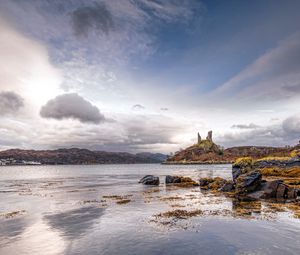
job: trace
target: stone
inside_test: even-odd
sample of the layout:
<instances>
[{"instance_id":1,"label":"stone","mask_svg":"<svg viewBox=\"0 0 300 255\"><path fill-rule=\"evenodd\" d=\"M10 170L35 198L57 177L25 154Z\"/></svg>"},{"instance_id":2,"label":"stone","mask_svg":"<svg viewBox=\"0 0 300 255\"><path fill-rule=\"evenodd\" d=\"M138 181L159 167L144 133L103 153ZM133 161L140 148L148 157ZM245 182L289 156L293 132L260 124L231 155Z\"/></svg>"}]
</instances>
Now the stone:
<instances>
[{"instance_id":1,"label":"stone","mask_svg":"<svg viewBox=\"0 0 300 255\"><path fill-rule=\"evenodd\" d=\"M206 139L206 140L211 141L212 141L212 131L209 131L207 136Z\"/></svg>"},{"instance_id":2,"label":"stone","mask_svg":"<svg viewBox=\"0 0 300 255\"><path fill-rule=\"evenodd\" d=\"M145 176L138 182L143 184L146 185L159 185L160 181L159 182L159 177L151 175L147 175Z\"/></svg>"},{"instance_id":3,"label":"stone","mask_svg":"<svg viewBox=\"0 0 300 255\"><path fill-rule=\"evenodd\" d=\"M199 186L199 183L196 182L189 177L179 176L173 176L167 175L165 181L166 184L181 184L180 186L184 187L184 186L188 187L189 186Z\"/></svg>"},{"instance_id":4,"label":"stone","mask_svg":"<svg viewBox=\"0 0 300 255\"><path fill-rule=\"evenodd\" d=\"M220 191L225 192L229 192L233 190L234 190L234 183L231 181L227 181L220 189Z\"/></svg>"},{"instance_id":5,"label":"stone","mask_svg":"<svg viewBox=\"0 0 300 255\"><path fill-rule=\"evenodd\" d=\"M287 185L286 185L282 183L278 185L276 192L276 198L280 198L287 199L287 195L288 191Z\"/></svg>"},{"instance_id":6,"label":"stone","mask_svg":"<svg viewBox=\"0 0 300 255\"><path fill-rule=\"evenodd\" d=\"M240 175L236 180L236 189L237 193L247 193L255 191L259 189L261 184L262 174L259 172L261 171L253 171L248 173Z\"/></svg>"},{"instance_id":7,"label":"stone","mask_svg":"<svg viewBox=\"0 0 300 255\"><path fill-rule=\"evenodd\" d=\"M277 189L279 185L280 184L284 182L281 180L273 180L275 181L264 182L261 188L262 191L261 198L269 199L270 198L276 198L277 194Z\"/></svg>"},{"instance_id":8,"label":"stone","mask_svg":"<svg viewBox=\"0 0 300 255\"><path fill-rule=\"evenodd\" d=\"M242 169L240 167L234 166L232 168L232 173L233 181L235 181L242 173Z\"/></svg>"},{"instance_id":9,"label":"stone","mask_svg":"<svg viewBox=\"0 0 300 255\"><path fill-rule=\"evenodd\" d=\"M199 131L197 136L198 144L202 143L201 142L201 137L199 133Z\"/></svg>"},{"instance_id":10,"label":"stone","mask_svg":"<svg viewBox=\"0 0 300 255\"><path fill-rule=\"evenodd\" d=\"M181 183L181 177L179 176L173 176L167 175L165 181L166 184L175 183Z\"/></svg>"}]
</instances>

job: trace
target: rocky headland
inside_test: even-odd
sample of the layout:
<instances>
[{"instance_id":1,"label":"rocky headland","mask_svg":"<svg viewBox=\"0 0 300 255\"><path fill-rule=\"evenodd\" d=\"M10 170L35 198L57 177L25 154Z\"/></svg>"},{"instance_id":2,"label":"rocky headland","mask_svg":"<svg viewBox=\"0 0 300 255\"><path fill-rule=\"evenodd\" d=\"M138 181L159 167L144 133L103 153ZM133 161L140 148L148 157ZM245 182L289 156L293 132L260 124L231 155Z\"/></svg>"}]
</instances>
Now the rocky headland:
<instances>
[{"instance_id":1,"label":"rocky headland","mask_svg":"<svg viewBox=\"0 0 300 255\"><path fill-rule=\"evenodd\" d=\"M268 156L275 157L289 157L292 151L300 149L300 144L293 146L279 147L257 146L242 146L232 147L224 149L222 146L215 144L212 138L212 132L210 131L205 139L201 139L201 138L198 132L198 143L191 146L183 150L178 151L172 156L167 159L163 164L230 164L235 162L238 158L245 157L250 157L254 159L258 159L263 158Z\"/></svg>"}]
</instances>

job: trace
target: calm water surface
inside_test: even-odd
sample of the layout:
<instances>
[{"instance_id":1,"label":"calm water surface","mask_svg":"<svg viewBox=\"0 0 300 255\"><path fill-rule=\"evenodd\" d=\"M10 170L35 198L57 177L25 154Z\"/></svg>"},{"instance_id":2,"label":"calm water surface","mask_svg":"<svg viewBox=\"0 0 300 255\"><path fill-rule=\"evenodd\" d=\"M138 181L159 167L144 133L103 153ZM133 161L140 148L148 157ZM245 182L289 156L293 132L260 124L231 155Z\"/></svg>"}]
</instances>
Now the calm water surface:
<instances>
[{"instance_id":1,"label":"calm water surface","mask_svg":"<svg viewBox=\"0 0 300 255\"><path fill-rule=\"evenodd\" d=\"M103 165L81 166L22 166L0 167L0 255L33 254L123 254L249 254L300 254L300 220L293 217L291 212L271 212L266 204L262 203L247 217L237 217L239 211L235 201L230 198L200 192L200 188L176 189L164 185L164 178L166 174L190 176L195 179L218 176L229 179L231 175L231 165L173 166L151 164L147 165ZM178 219L170 223L158 220L154 215L179 208L188 210L200 209L206 212L228 212L226 213L213 213L187 219ZM162 183L159 187L149 187L138 184L138 180L146 174L153 174L161 177ZM123 196L131 201L126 204L118 204L114 196Z\"/></svg>"}]
</instances>

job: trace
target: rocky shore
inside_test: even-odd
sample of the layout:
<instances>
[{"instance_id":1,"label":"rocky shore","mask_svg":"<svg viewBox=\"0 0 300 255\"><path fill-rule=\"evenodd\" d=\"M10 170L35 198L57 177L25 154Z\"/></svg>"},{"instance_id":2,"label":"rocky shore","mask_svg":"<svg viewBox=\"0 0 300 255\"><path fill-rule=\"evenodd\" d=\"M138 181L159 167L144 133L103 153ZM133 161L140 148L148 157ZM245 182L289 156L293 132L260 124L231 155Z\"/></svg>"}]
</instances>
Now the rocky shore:
<instances>
[{"instance_id":1,"label":"rocky shore","mask_svg":"<svg viewBox=\"0 0 300 255\"><path fill-rule=\"evenodd\" d=\"M197 181L192 180L191 178L180 176L165 176L165 185L173 184L183 187L200 186L201 191L207 191L224 193L241 201L245 201L266 200L270 199L277 202L298 202L300 195L300 150L295 150L290 153L290 156L280 157L266 157L258 159L254 159L250 157L245 157L237 159L232 166L232 180L226 180L220 177L210 178L202 178ZM159 185L160 183L159 177L150 175L141 178L140 183L147 185Z\"/></svg>"}]
</instances>

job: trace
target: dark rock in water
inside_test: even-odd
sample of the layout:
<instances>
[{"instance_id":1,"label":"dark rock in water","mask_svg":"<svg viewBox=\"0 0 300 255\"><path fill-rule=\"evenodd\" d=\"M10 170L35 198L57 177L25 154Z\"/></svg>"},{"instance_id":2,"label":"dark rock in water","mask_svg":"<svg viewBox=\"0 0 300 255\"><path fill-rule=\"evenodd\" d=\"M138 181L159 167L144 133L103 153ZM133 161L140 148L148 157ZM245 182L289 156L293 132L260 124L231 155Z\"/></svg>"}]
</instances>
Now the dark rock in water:
<instances>
[{"instance_id":1,"label":"dark rock in water","mask_svg":"<svg viewBox=\"0 0 300 255\"><path fill-rule=\"evenodd\" d=\"M236 189L237 193L247 193L258 190L260 188L262 176L263 175L259 172L261 171L252 171L252 172L240 175L236 180Z\"/></svg>"},{"instance_id":2,"label":"dark rock in water","mask_svg":"<svg viewBox=\"0 0 300 255\"><path fill-rule=\"evenodd\" d=\"M159 183L159 177L158 177L151 175L147 175L145 176L138 182L143 184L146 185L159 185L160 181Z\"/></svg>"},{"instance_id":3,"label":"dark rock in water","mask_svg":"<svg viewBox=\"0 0 300 255\"><path fill-rule=\"evenodd\" d=\"M239 167L233 166L232 169L232 175L234 182L242 173L242 169Z\"/></svg>"},{"instance_id":4,"label":"dark rock in water","mask_svg":"<svg viewBox=\"0 0 300 255\"><path fill-rule=\"evenodd\" d=\"M181 177L179 176L173 176L167 175L165 181L166 184L177 183L181 183Z\"/></svg>"},{"instance_id":5,"label":"dark rock in water","mask_svg":"<svg viewBox=\"0 0 300 255\"><path fill-rule=\"evenodd\" d=\"M214 180L207 178L202 178L199 180L200 186L201 187L208 186L209 184L210 183Z\"/></svg>"},{"instance_id":6,"label":"dark rock in water","mask_svg":"<svg viewBox=\"0 0 300 255\"><path fill-rule=\"evenodd\" d=\"M247 196L254 199L271 199L273 198L281 200L285 200L287 199L292 200L297 198L297 192L298 190L288 186L288 185L284 184L282 180L275 180L273 181L268 181L262 182L262 186L258 190L248 194Z\"/></svg>"},{"instance_id":7,"label":"dark rock in water","mask_svg":"<svg viewBox=\"0 0 300 255\"><path fill-rule=\"evenodd\" d=\"M199 186L199 183L198 183L190 178L191 177L177 176L173 176L167 175L165 181L166 184L180 184L180 186L184 187L184 186L188 187L189 186Z\"/></svg>"},{"instance_id":8,"label":"dark rock in water","mask_svg":"<svg viewBox=\"0 0 300 255\"><path fill-rule=\"evenodd\" d=\"M220 189L220 191L225 192L229 192L233 190L234 190L235 186L234 188L234 183L231 181L227 181Z\"/></svg>"}]
</instances>

